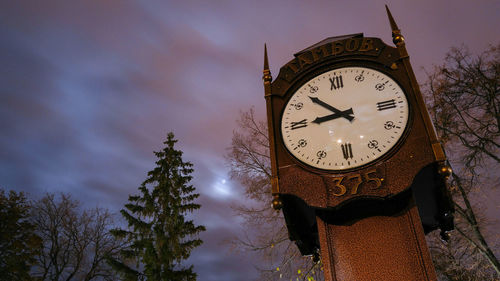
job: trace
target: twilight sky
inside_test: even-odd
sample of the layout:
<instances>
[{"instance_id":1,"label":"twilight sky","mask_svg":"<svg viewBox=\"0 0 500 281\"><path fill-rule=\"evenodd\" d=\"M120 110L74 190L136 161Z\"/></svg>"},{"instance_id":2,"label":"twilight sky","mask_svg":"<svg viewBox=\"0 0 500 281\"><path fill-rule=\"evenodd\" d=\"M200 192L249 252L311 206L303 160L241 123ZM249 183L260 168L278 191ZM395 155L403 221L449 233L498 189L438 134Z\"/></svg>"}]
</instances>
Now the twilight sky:
<instances>
[{"instance_id":1,"label":"twilight sky","mask_svg":"<svg viewBox=\"0 0 500 281\"><path fill-rule=\"evenodd\" d=\"M267 42L272 74L276 78L280 66L290 60L294 53L327 37L362 32L367 36L379 37L390 44L390 29L383 4L388 4L406 40L412 64L421 83L426 75L422 67L430 72L433 64L440 64L450 47L466 44L475 54L498 42L500 35L500 0L389 1L297 1L235 1L213 0L157 1L105 0L41 1L5 0L0 2L0 188L29 192L32 198L47 192L69 192L87 207L101 206L117 211L125 204L129 194L133 194L154 165L153 151L161 148L167 132L173 131L179 140L178 148L184 150L184 159L193 163L195 170L193 182L201 196L202 209L195 214L196 223L205 225L208 230L201 236L205 243L194 251L191 260L201 281L251 280L257 277L254 258L229 251L223 241L239 233L240 218L232 215L229 204L245 204L241 187L228 179L224 158L239 111L254 106L260 117L265 118L262 81L263 45Z\"/></svg>"}]
</instances>

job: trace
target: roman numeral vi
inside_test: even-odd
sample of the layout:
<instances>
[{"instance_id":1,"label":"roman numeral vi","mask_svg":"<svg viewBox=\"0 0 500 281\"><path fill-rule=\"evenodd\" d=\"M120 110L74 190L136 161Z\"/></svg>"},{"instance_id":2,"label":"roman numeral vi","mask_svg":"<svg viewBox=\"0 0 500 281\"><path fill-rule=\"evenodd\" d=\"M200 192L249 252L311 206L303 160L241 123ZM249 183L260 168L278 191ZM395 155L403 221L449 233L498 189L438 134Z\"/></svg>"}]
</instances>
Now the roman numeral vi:
<instances>
[{"instance_id":1,"label":"roman numeral vi","mask_svg":"<svg viewBox=\"0 0 500 281\"><path fill-rule=\"evenodd\" d=\"M350 158L354 158L353 157L352 147L350 143L344 143L346 144L341 144L341 146L344 158L347 160Z\"/></svg>"}]
</instances>

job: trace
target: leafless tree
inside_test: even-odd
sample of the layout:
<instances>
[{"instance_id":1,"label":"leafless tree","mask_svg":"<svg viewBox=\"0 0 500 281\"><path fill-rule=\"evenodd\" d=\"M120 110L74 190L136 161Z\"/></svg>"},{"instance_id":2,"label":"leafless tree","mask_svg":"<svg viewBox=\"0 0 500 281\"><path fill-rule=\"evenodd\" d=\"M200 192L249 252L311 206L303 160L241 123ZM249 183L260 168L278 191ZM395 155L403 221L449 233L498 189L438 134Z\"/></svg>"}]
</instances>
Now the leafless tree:
<instances>
[{"instance_id":1,"label":"leafless tree","mask_svg":"<svg viewBox=\"0 0 500 281\"><path fill-rule=\"evenodd\" d=\"M487 229L484 218L480 218L481 211L474 202L479 192L498 188L498 172L500 165L500 44L475 57L465 47L453 48L446 57L444 64L435 68L424 87L425 92L436 129L444 144L454 170L451 181L452 190L457 216L456 235L447 246L436 240L430 241L436 267L448 280L491 280L500 278L500 264L493 251L498 245L490 245L485 236Z\"/></svg>"},{"instance_id":2,"label":"leafless tree","mask_svg":"<svg viewBox=\"0 0 500 281\"><path fill-rule=\"evenodd\" d=\"M61 194L58 199L54 194L47 194L41 199L33 203L32 216L33 222L36 226L36 232L42 240L40 254L36 257L38 264L32 273L38 280L116 280L114 273L104 260L107 255L115 255L121 246L108 232L113 223L112 216L107 209L96 208L87 210L81 210L79 202L73 199L69 195Z\"/></svg>"},{"instance_id":3,"label":"leafless tree","mask_svg":"<svg viewBox=\"0 0 500 281\"><path fill-rule=\"evenodd\" d=\"M482 252L483 247L476 243L478 233L476 228L472 226L468 218L462 214L458 213L455 218L455 225L456 229L453 233L450 240L446 242L440 239L438 232L432 233L428 235L427 240L433 259L435 267L442 280L448 280L457 281L461 280L468 281L493 280L498 280L498 276L496 272L489 261ZM479 235L482 235L490 227L494 227L494 222L489 222L483 214L481 205L478 202L474 203L470 202L473 213L467 216L473 216L476 221L479 228ZM459 189L466 190L474 190L475 180L470 179L467 181L458 181L452 180L455 204L460 205L464 204L460 199ZM460 188L455 186L460 184ZM454 177L458 177L455 173Z\"/></svg>"},{"instance_id":4,"label":"leafless tree","mask_svg":"<svg viewBox=\"0 0 500 281\"><path fill-rule=\"evenodd\" d=\"M234 210L245 219L246 236L238 238L234 243L235 247L258 253L266 261L267 266L259 268L261 275L261 280L272 280L296 278L303 280L322 280L321 265L313 263L311 259L302 257L294 243L289 240L284 218L281 212L274 211L271 205L271 201L269 143L267 132L267 125L264 121L255 119L254 109L250 107L248 111L240 112L240 117L237 124L237 128L233 133L232 143L226 156L227 162L230 166L230 174L232 178L240 182L245 189L245 194L252 202L245 206L233 206Z\"/></svg>"}]
</instances>

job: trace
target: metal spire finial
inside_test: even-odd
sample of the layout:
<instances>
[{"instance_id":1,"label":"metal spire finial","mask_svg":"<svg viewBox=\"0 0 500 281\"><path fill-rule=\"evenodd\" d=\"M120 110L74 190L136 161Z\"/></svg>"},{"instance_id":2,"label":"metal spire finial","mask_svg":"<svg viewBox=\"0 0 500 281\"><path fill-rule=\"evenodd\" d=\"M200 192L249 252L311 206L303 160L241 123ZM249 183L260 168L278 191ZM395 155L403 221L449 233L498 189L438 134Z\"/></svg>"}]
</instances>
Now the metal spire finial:
<instances>
[{"instance_id":1,"label":"metal spire finial","mask_svg":"<svg viewBox=\"0 0 500 281\"><path fill-rule=\"evenodd\" d=\"M264 82L270 82L272 79L271 73L269 67L268 57L267 52L267 47L265 43L264 50L264 63L263 78Z\"/></svg>"},{"instance_id":2,"label":"metal spire finial","mask_svg":"<svg viewBox=\"0 0 500 281\"><path fill-rule=\"evenodd\" d=\"M393 41L396 46L398 46L404 44L404 38L401 33L401 32L396 23L387 5L385 5L391 28L392 32Z\"/></svg>"},{"instance_id":3,"label":"metal spire finial","mask_svg":"<svg viewBox=\"0 0 500 281\"><path fill-rule=\"evenodd\" d=\"M264 50L264 70L269 69L268 57L267 52L267 46L265 43Z\"/></svg>"}]
</instances>

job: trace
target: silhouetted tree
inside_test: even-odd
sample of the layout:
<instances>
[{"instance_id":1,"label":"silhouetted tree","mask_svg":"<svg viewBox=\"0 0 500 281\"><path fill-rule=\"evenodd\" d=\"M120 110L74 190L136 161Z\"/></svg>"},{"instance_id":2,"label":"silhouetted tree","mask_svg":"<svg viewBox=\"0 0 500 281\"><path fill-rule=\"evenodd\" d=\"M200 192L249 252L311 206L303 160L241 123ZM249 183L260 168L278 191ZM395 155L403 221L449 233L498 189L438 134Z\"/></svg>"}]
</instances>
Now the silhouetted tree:
<instances>
[{"instance_id":1,"label":"silhouetted tree","mask_svg":"<svg viewBox=\"0 0 500 281\"><path fill-rule=\"evenodd\" d=\"M117 238L122 239L128 242L128 247L120 252L122 259L109 259L112 266L120 272L126 280L196 280L196 274L193 270L193 266L184 267L182 261L188 258L193 249L202 244L202 239L192 237L205 230L205 226L196 226L192 220L187 220L185 216L201 206L192 202L200 195L195 192L195 188L189 184L192 178L191 174L193 171L191 163L182 161L182 152L174 148L175 141L173 133L169 133L165 142L165 149L154 153L158 159L155 168L148 173L148 177L139 188L140 195L130 195L128 202L120 212L128 223L128 229L116 228L111 233Z\"/></svg>"},{"instance_id":2,"label":"silhouetted tree","mask_svg":"<svg viewBox=\"0 0 500 281\"><path fill-rule=\"evenodd\" d=\"M42 241L39 253L35 256L37 264L32 271L32 275L38 280L86 280L117 280L111 268L106 262L105 257L116 255L121 246L108 231L113 223L111 214L105 209L98 208L81 210L80 203L76 200L72 199L70 195L62 194L58 198L53 194L46 194L43 198L33 203L31 218L32 223L36 226L36 232Z\"/></svg>"},{"instance_id":3,"label":"silhouetted tree","mask_svg":"<svg viewBox=\"0 0 500 281\"><path fill-rule=\"evenodd\" d=\"M233 132L232 142L227 154L226 158L229 165L231 178L240 182L245 189L245 194L250 200L252 204L234 206L233 208L239 216L243 217L245 221L244 225L247 235L234 240L235 247L258 253L268 265L259 269L261 273L261 280L276 280L281 279L288 280L298 278L302 280L323 280L321 268L321 264L316 264L309 258L303 258L294 243L289 240L288 233L282 213L275 211L271 206L270 165L269 146L267 125L264 121L255 118L254 111L252 107L248 111L240 112L240 117L237 123L237 127Z\"/></svg>"},{"instance_id":4,"label":"silhouetted tree","mask_svg":"<svg viewBox=\"0 0 500 281\"><path fill-rule=\"evenodd\" d=\"M34 257L37 254L40 242L40 238L35 233L35 225L30 222L30 205L27 201L23 192L18 193L11 191L6 195L4 190L0 188L0 280L31 280L30 273L31 267L36 261Z\"/></svg>"},{"instance_id":5,"label":"silhouetted tree","mask_svg":"<svg viewBox=\"0 0 500 281\"><path fill-rule=\"evenodd\" d=\"M452 190L457 216L456 236L447 245L437 240L432 241L431 249L437 269L449 280L491 280L500 278L500 263L492 250L499 245L490 245L485 236L485 220L480 217L480 202L472 202L480 189L484 191L498 187L498 172L500 164L500 44L476 56L471 54L465 47L453 48L447 55L444 64L435 68L424 87L436 129L444 144L454 171L451 181Z\"/></svg>"}]
</instances>

